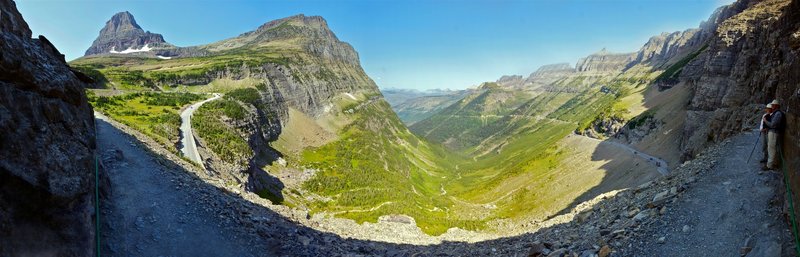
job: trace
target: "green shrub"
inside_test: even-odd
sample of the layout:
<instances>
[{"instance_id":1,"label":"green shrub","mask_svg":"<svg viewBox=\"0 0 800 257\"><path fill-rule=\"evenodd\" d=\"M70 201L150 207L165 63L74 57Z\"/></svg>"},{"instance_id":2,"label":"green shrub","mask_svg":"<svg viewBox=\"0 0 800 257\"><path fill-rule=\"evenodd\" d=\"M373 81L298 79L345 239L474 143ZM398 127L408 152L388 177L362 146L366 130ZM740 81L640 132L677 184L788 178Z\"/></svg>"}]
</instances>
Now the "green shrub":
<instances>
[{"instance_id":1,"label":"green shrub","mask_svg":"<svg viewBox=\"0 0 800 257\"><path fill-rule=\"evenodd\" d=\"M216 103L227 101L225 100L217 100L205 104L196 111L192 119L192 127L197 131L197 135L205 140L212 151L224 161L236 164L247 167L249 159L254 155L252 151L244 138L238 134L238 130L224 123L220 120L219 115L223 113L225 109L220 109ZM234 102L228 102L232 103L238 105Z\"/></svg>"},{"instance_id":2,"label":"green shrub","mask_svg":"<svg viewBox=\"0 0 800 257\"><path fill-rule=\"evenodd\" d=\"M239 104L235 101L224 99L220 99L218 100L212 101L205 104L200 108L202 108L218 110L218 113L226 116L229 118L236 120L243 120L246 116L246 112L244 108Z\"/></svg>"},{"instance_id":3,"label":"green shrub","mask_svg":"<svg viewBox=\"0 0 800 257\"><path fill-rule=\"evenodd\" d=\"M649 119L653 118L654 116L654 111L652 110L648 110L643 113L629 121L628 124L628 128L630 129L634 129L642 125Z\"/></svg>"},{"instance_id":4,"label":"green shrub","mask_svg":"<svg viewBox=\"0 0 800 257\"><path fill-rule=\"evenodd\" d=\"M686 65L693 60L709 46L706 44L695 52L688 55L680 60L669 67L655 79L657 81L661 81L671 79L675 79Z\"/></svg>"},{"instance_id":5,"label":"green shrub","mask_svg":"<svg viewBox=\"0 0 800 257\"><path fill-rule=\"evenodd\" d=\"M257 89L249 88L243 88L239 89L236 89L229 92L224 96L228 99L236 100L253 105L257 105L261 98L260 94Z\"/></svg>"},{"instance_id":6,"label":"green shrub","mask_svg":"<svg viewBox=\"0 0 800 257\"><path fill-rule=\"evenodd\" d=\"M203 99L203 96L197 94L187 93L145 93L142 103L153 106L181 106L189 104Z\"/></svg>"}]
</instances>

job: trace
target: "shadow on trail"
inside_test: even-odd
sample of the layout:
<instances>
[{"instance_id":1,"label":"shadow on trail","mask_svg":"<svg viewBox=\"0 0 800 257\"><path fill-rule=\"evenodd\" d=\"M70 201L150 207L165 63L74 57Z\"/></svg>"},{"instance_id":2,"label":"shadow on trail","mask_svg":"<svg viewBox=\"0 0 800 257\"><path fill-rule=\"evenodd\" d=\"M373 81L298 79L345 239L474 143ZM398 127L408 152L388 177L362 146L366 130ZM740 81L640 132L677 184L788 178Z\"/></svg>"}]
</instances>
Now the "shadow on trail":
<instances>
[{"instance_id":1,"label":"shadow on trail","mask_svg":"<svg viewBox=\"0 0 800 257\"><path fill-rule=\"evenodd\" d=\"M678 162L675 158L671 159L667 156L654 156L645 149L635 149L636 154L627 150L619 154L613 154L609 151L603 150L623 143L604 139L592 154L592 161L608 161L601 168L605 173L600 183L580 195L564 209L550 217L552 217L570 212L578 205L583 202L592 199L605 192L638 186L661 176L661 173L669 173L666 166L673 162ZM686 116L685 107L691 98L686 85L678 84L669 89L661 90L651 84L645 92L642 104L648 110L660 110L664 113L656 112L655 119L682 119ZM646 135L647 139L655 143L657 148L661 150L670 148L672 144L679 144L681 137L675 132L683 129L683 121L672 120L670 124L662 124L657 130L652 130ZM670 134L666 134L670 131L674 131ZM622 136L621 132L616 136Z\"/></svg>"},{"instance_id":2,"label":"shadow on trail","mask_svg":"<svg viewBox=\"0 0 800 257\"><path fill-rule=\"evenodd\" d=\"M333 256L359 254L371 256L455 256L517 255L526 254L534 238L529 234L474 243L456 242L446 242L436 245L419 245L399 244L347 238L333 233L320 231L297 223L271 209L245 199L235 193L208 183L176 163L153 152L149 148L137 145L138 140L106 122L98 119L98 145L114 193L102 202L101 230L102 254L114 256L186 255L193 254L200 256ZM116 159L110 158L108 152L122 154ZM293 217L293 219L304 219L307 217Z\"/></svg>"},{"instance_id":3,"label":"shadow on trail","mask_svg":"<svg viewBox=\"0 0 800 257\"><path fill-rule=\"evenodd\" d=\"M561 215L569 213L578 205L584 202L592 199L606 192L628 188L635 187L655 179L662 175L657 171L657 167L641 156L625 150L620 150L610 151L618 147L615 143L607 141L602 141L594 151L591 158L592 161L604 161L608 162L600 167L605 173L600 183L583 193L571 202L567 207L556 213L548 217L548 219Z\"/></svg>"}]
</instances>

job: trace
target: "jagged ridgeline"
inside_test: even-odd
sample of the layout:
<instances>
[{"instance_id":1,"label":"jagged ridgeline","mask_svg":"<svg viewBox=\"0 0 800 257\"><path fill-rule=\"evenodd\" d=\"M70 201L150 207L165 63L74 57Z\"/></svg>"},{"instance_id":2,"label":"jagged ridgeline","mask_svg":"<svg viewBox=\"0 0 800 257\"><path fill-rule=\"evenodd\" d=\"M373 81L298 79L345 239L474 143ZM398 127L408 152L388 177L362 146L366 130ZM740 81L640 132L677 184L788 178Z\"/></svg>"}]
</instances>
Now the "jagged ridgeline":
<instances>
[{"instance_id":1,"label":"jagged ridgeline","mask_svg":"<svg viewBox=\"0 0 800 257\"><path fill-rule=\"evenodd\" d=\"M167 43L161 35L144 31L126 11L112 17L85 56L69 63L96 81L89 95L96 109L152 137L176 153L180 140L180 109L215 92L225 95L200 107L191 120L204 166L217 176L278 203L334 216L374 222L384 215L396 220L408 220L396 215L409 215L426 234L441 234L454 227L472 230L488 229L499 220L544 219L563 210L588 193L636 185L655 176L653 169L635 165L634 157L619 157L616 162L591 161L596 142L584 137L569 137L573 132L600 137L614 134L600 124L617 123L635 120L644 124L660 117L644 112L643 95L658 89L650 84L667 69L672 71L666 78L672 78L703 49L703 28L654 37L637 53L615 54L602 51L579 61L576 67L564 64L543 67L526 78L509 76L458 95L463 98L412 125L413 133L398 119L372 80L361 69L357 53L350 45L339 40L321 17L300 15L272 21L239 36L206 45L179 47ZM601 170L624 170L628 172L593 172ZM617 182L598 186L600 180Z\"/></svg>"}]
</instances>

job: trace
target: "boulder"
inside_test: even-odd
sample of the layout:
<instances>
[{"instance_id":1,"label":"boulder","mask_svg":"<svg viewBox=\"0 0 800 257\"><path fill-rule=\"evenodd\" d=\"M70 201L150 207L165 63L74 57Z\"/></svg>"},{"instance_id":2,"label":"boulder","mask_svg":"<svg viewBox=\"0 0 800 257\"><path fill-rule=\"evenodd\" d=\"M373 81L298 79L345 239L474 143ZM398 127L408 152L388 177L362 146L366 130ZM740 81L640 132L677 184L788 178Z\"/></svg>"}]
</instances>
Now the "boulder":
<instances>
[{"instance_id":1,"label":"boulder","mask_svg":"<svg viewBox=\"0 0 800 257\"><path fill-rule=\"evenodd\" d=\"M94 248L94 203L95 174L98 170L95 164L95 131L93 113L84 91L85 84L71 71L64 61L63 57L46 38L31 39L31 32L12 0L0 0L0 80L0 207L0 256L29 256L33 255L68 256L92 256Z\"/></svg>"}]
</instances>

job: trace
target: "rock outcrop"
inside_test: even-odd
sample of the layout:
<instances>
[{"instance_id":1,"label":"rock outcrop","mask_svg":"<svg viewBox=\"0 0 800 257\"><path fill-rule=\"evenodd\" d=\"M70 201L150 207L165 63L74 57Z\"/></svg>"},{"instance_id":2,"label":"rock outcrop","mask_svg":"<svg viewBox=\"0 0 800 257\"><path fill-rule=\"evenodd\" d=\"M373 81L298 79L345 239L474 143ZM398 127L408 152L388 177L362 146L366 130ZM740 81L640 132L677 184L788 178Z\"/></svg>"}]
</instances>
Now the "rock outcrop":
<instances>
[{"instance_id":1,"label":"rock outcrop","mask_svg":"<svg viewBox=\"0 0 800 257\"><path fill-rule=\"evenodd\" d=\"M529 90L536 90L543 86L547 86L551 85L556 81L577 72L569 63L558 63L556 64L550 64L542 66L530 74L526 77L519 75L504 75L495 82L504 87L505 87Z\"/></svg>"},{"instance_id":2,"label":"rock outcrop","mask_svg":"<svg viewBox=\"0 0 800 257\"><path fill-rule=\"evenodd\" d=\"M708 50L686 66L680 79L692 87L693 94L688 107L681 145L683 159L691 159L706 146L757 127L762 106L774 99L779 100L786 115L787 126L780 141L783 169L788 170L788 181L794 194L800 190L800 178L795 171L800 168L796 157L800 155L800 120L795 112L800 109L800 49L800 0L772 0L764 1L740 0L718 11L713 20L714 34L710 37ZM793 197L794 207L798 205L797 197Z\"/></svg>"},{"instance_id":3,"label":"rock outcrop","mask_svg":"<svg viewBox=\"0 0 800 257\"><path fill-rule=\"evenodd\" d=\"M572 73L576 70L568 63L559 63L555 64L543 65L534 72L529 75L528 80L549 76L556 74L565 73Z\"/></svg>"},{"instance_id":4,"label":"rock outcrop","mask_svg":"<svg viewBox=\"0 0 800 257\"><path fill-rule=\"evenodd\" d=\"M115 53L126 53L147 52L151 49L171 46L164 40L162 35L143 30L136 22L132 14L126 11L115 14L106 24L104 28L100 31L99 35L92 45L85 53L86 56L93 55Z\"/></svg>"},{"instance_id":5,"label":"rock outcrop","mask_svg":"<svg viewBox=\"0 0 800 257\"><path fill-rule=\"evenodd\" d=\"M593 72L601 73L610 72L617 72L621 71L634 60L635 53L611 53L604 48L598 52L581 59L577 62L576 69L579 72L586 72L584 73Z\"/></svg>"},{"instance_id":6,"label":"rock outcrop","mask_svg":"<svg viewBox=\"0 0 800 257\"><path fill-rule=\"evenodd\" d=\"M94 173L95 131L92 110L83 91L86 83L80 80L64 61L63 56L43 37L32 39L30 30L11 0L0 0L0 68L0 207L0 256L93 256L94 232Z\"/></svg>"},{"instance_id":7,"label":"rock outcrop","mask_svg":"<svg viewBox=\"0 0 800 257\"><path fill-rule=\"evenodd\" d=\"M797 91L799 79L796 73L800 64L798 57L798 46L792 42L799 40L793 34L797 33L800 20L797 16L799 1L791 2L787 0L773 0L769 1L739 1L718 12L716 29L714 34L709 40L708 50L686 66L681 78L693 88L692 98L688 108L682 146L684 159L689 159L707 144L725 139L742 131L757 126L757 119L762 106L775 98L787 103L790 110L796 106ZM788 112L790 124L794 116L792 112Z\"/></svg>"},{"instance_id":8,"label":"rock outcrop","mask_svg":"<svg viewBox=\"0 0 800 257\"><path fill-rule=\"evenodd\" d=\"M541 88L545 90L561 90L550 86L558 80L571 75L577 71L568 63L559 63L557 64L543 65L538 69L534 72L529 75L524 82L524 85L529 88L538 89L536 88Z\"/></svg>"},{"instance_id":9,"label":"rock outcrop","mask_svg":"<svg viewBox=\"0 0 800 257\"><path fill-rule=\"evenodd\" d=\"M703 36L708 34L700 33L703 29L689 29L684 31L678 31L670 33L665 32L659 35L651 37L645 45L637 52L637 56L634 60L635 63L643 63L648 62L655 65L662 64L681 54L685 54L686 50L689 49L699 48L707 38Z\"/></svg>"},{"instance_id":10,"label":"rock outcrop","mask_svg":"<svg viewBox=\"0 0 800 257\"><path fill-rule=\"evenodd\" d=\"M524 80L522 76L520 75L503 75L495 82L503 86L507 87L512 86L517 86L521 84Z\"/></svg>"}]
</instances>

